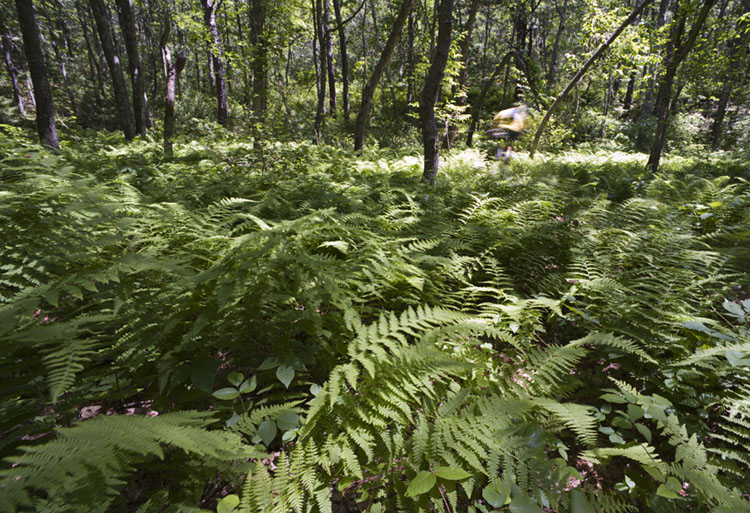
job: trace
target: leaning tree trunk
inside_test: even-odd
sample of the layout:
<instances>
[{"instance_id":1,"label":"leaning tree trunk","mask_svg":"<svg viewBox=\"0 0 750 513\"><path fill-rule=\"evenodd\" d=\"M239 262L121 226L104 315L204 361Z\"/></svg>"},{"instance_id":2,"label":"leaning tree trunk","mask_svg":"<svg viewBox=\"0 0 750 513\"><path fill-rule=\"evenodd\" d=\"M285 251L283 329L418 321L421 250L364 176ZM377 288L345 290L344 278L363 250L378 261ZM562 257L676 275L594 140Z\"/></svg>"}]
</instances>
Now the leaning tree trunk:
<instances>
[{"instance_id":1,"label":"leaning tree trunk","mask_svg":"<svg viewBox=\"0 0 750 513\"><path fill-rule=\"evenodd\" d=\"M184 68L186 63L186 58L183 52L179 52L174 63L167 43L171 27L170 21L165 21L165 30L161 39L161 48L164 66L164 70L166 79L166 88L163 141L164 154L167 159L173 158L173 147L175 103L175 95L176 85L180 74Z\"/></svg>"},{"instance_id":2,"label":"leaning tree trunk","mask_svg":"<svg viewBox=\"0 0 750 513\"><path fill-rule=\"evenodd\" d=\"M114 93L115 101L119 114L121 127L127 140L132 140L135 135L135 128L129 104L127 89L119 58L115 51L114 43L113 39L106 7L103 0L89 0L94 16L102 47L110 72Z\"/></svg>"},{"instance_id":3,"label":"leaning tree trunk","mask_svg":"<svg viewBox=\"0 0 750 513\"><path fill-rule=\"evenodd\" d=\"M643 0L635 9L631 14L616 30L594 53L584 64L569 83L563 91L555 100L552 105L547 111L538 128L534 138L530 152L530 157L533 158L538 146L539 141L546 125L555 109L570 91L575 87L586 72L596 60L606 50L625 28L633 22L639 14L652 0Z\"/></svg>"},{"instance_id":4,"label":"leaning tree trunk","mask_svg":"<svg viewBox=\"0 0 750 513\"><path fill-rule=\"evenodd\" d=\"M22 33L24 44L24 48L32 79L36 104L36 120L38 133L42 143L53 149L59 149L59 145L56 131L52 93L45 67L45 62L42 49L40 33L36 19L32 0L15 0L19 23Z\"/></svg>"},{"instance_id":5,"label":"leaning tree trunk","mask_svg":"<svg viewBox=\"0 0 750 513\"><path fill-rule=\"evenodd\" d=\"M354 150L361 153L364 145L365 131L372 103L374 93L396 47L413 4L413 0L403 0L400 10L391 30L389 37L378 61L374 68L372 73L363 90L362 95L362 102L356 120L354 140Z\"/></svg>"},{"instance_id":6,"label":"leaning tree trunk","mask_svg":"<svg viewBox=\"0 0 750 513\"><path fill-rule=\"evenodd\" d=\"M692 48L698 35L702 28L716 0L705 0L697 17L686 39L682 42L686 21L687 12L683 11L679 14L680 19L674 21L671 40L669 44L674 50L673 52L668 50L665 69L659 80L659 91L657 97L657 126L647 165L648 169L655 173L658 168L666 137L666 131L669 118L669 106L672 87L677 70Z\"/></svg>"},{"instance_id":7,"label":"leaning tree trunk","mask_svg":"<svg viewBox=\"0 0 750 513\"><path fill-rule=\"evenodd\" d=\"M145 134L146 130L152 126L147 97L145 92L143 72L138 45L138 34L132 0L117 0L119 19L122 30L124 36L132 87L132 92L136 134Z\"/></svg>"},{"instance_id":8,"label":"leaning tree trunk","mask_svg":"<svg viewBox=\"0 0 750 513\"><path fill-rule=\"evenodd\" d=\"M440 4L438 33L435 50L419 101L421 126L424 149L424 167L422 182L435 185L439 169L439 139L435 113L435 107L442 84L445 68L448 60L451 40L453 0L442 0Z\"/></svg>"},{"instance_id":9,"label":"leaning tree trunk","mask_svg":"<svg viewBox=\"0 0 750 513\"><path fill-rule=\"evenodd\" d=\"M2 48L5 64L11 80L14 101L21 117L25 117L25 111L21 94L18 82L18 70L13 62L12 53L14 47L10 35L5 26L5 21L3 16L4 12L0 9L0 45Z\"/></svg>"},{"instance_id":10,"label":"leaning tree trunk","mask_svg":"<svg viewBox=\"0 0 750 513\"><path fill-rule=\"evenodd\" d=\"M216 21L216 9L222 0L201 0L203 8L204 22L209 31L211 42L210 61L213 68L213 78L217 100L217 120L220 125L226 125L228 121L228 112L226 83L224 75L224 66L221 48L221 42Z\"/></svg>"}]
</instances>

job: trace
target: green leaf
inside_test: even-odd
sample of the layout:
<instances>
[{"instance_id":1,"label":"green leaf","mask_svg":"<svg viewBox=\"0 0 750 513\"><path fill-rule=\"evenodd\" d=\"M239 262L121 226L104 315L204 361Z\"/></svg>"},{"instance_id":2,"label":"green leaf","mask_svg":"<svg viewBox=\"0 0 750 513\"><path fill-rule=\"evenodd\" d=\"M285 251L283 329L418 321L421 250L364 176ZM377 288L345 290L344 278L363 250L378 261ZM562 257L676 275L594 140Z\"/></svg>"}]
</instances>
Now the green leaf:
<instances>
[{"instance_id":1,"label":"green leaf","mask_svg":"<svg viewBox=\"0 0 750 513\"><path fill-rule=\"evenodd\" d=\"M271 444L276 436L277 432L277 426L276 422L267 420L261 423L258 429L258 434L263 442L267 447Z\"/></svg>"},{"instance_id":2,"label":"green leaf","mask_svg":"<svg viewBox=\"0 0 750 513\"><path fill-rule=\"evenodd\" d=\"M631 421L635 421L641 418L644 414L644 410L638 406L633 404L627 404L627 415Z\"/></svg>"},{"instance_id":3,"label":"green leaf","mask_svg":"<svg viewBox=\"0 0 750 513\"><path fill-rule=\"evenodd\" d=\"M489 504L495 508L499 508L508 503L510 496L510 487L505 481L495 481L484 488L482 492L482 496Z\"/></svg>"},{"instance_id":4,"label":"green leaf","mask_svg":"<svg viewBox=\"0 0 750 513\"><path fill-rule=\"evenodd\" d=\"M234 494L228 495L217 502L217 513L232 513L238 506L240 501L238 496Z\"/></svg>"},{"instance_id":5,"label":"green leaf","mask_svg":"<svg viewBox=\"0 0 750 513\"><path fill-rule=\"evenodd\" d=\"M295 375L295 371L292 367L284 365L280 365L276 371L276 375L280 382L288 389Z\"/></svg>"},{"instance_id":6,"label":"green leaf","mask_svg":"<svg viewBox=\"0 0 750 513\"><path fill-rule=\"evenodd\" d=\"M239 392L236 388L226 387L215 391L212 395L217 398L221 400L233 400L239 397Z\"/></svg>"},{"instance_id":7,"label":"green leaf","mask_svg":"<svg viewBox=\"0 0 750 513\"><path fill-rule=\"evenodd\" d=\"M602 395L601 394L600 398L608 402L620 404L624 404L628 401L617 395L609 393L607 393Z\"/></svg>"},{"instance_id":8,"label":"green leaf","mask_svg":"<svg viewBox=\"0 0 750 513\"><path fill-rule=\"evenodd\" d=\"M664 477L661 471L657 468L648 466L644 466L643 469L648 473L655 479L658 481L662 482L664 481Z\"/></svg>"},{"instance_id":9,"label":"green leaf","mask_svg":"<svg viewBox=\"0 0 750 513\"><path fill-rule=\"evenodd\" d=\"M514 496L510 503L510 509L511 513L544 513L542 509L535 503L525 496L521 494Z\"/></svg>"},{"instance_id":10,"label":"green leaf","mask_svg":"<svg viewBox=\"0 0 750 513\"><path fill-rule=\"evenodd\" d=\"M652 442L652 434L649 428L644 425L639 423L634 424L637 430L648 442Z\"/></svg>"},{"instance_id":11,"label":"green leaf","mask_svg":"<svg viewBox=\"0 0 750 513\"><path fill-rule=\"evenodd\" d=\"M251 379L245 380L239 388L239 392L242 394L252 393L257 387L257 380L255 375Z\"/></svg>"},{"instance_id":12,"label":"green leaf","mask_svg":"<svg viewBox=\"0 0 750 513\"><path fill-rule=\"evenodd\" d=\"M570 509L571 513L595 513L594 509L584 494L581 491L573 489L571 493L570 501L571 507Z\"/></svg>"},{"instance_id":13,"label":"green leaf","mask_svg":"<svg viewBox=\"0 0 750 513\"><path fill-rule=\"evenodd\" d=\"M673 499L678 498L678 495L673 491L669 489L666 485L662 484L657 488L656 494L658 495L669 499Z\"/></svg>"},{"instance_id":14,"label":"green leaf","mask_svg":"<svg viewBox=\"0 0 750 513\"><path fill-rule=\"evenodd\" d=\"M437 480L435 474L428 471L420 471L410 483L405 494L409 497L414 497L429 492L435 484Z\"/></svg>"},{"instance_id":15,"label":"green leaf","mask_svg":"<svg viewBox=\"0 0 750 513\"><path fill-rule=\"evenodd\" d=\"M727 360L732 367L736 367L747 366L750 364L750 359L743 359L743 353L739 351L727 349L725 352L725 356Z\"/></svg>"},{"instance_id":16,"label":"green leaf","mask_svg":"<svg viewBox=\"0 0 750 513\"><path fill-rule=\"evenodd\" d=\"M243 374L242 374L238 372L231 372L227 377L227 379L230 383L236 387L238 387L242 382L244 378Z\"/></svg>"},{"instance_id":17,"label":"green leaf","mask_svg":"<svg viewBox=\"0 0 750 513\"><path fill-rule=\"evenodd\" d=\"M278 428L283 431L294 429L298 427L300 419L299 415L293 412L285 412L278 415L277 420Z\"/></svg>"},{"instance_id":18,"label":"green leaf","mask_svg":"<svg viewBox=\"0 0 750 513\"><path fill-rule=\"evenodd\" d=\"M672 476L670 476L667 480L666 485L669 489L675 492L682 490L682 484L679 480Z\"/></svg>"},{"instance_id":19,"label":"green leaf","mask_svg":"<svg viewBox=\"0 0 750 513\"><path fill-rule=\"evenodd\" d=\"M435 471L437 476L443 479L455 481L465 479L471 476L471 474L460 468L454 467L438 467Z\"/></svg>"},{"instance_id":20,"label":"green leaf","mask_svg":"<svg viewBox=\"0 0 750 513\"><path fill-rule=\"evenodd\" d=\"M269 357L264 360L258 368L258 370L267 370L278 367L280 363L279 359L275 357Z\"/></svg>"}]
</instances>

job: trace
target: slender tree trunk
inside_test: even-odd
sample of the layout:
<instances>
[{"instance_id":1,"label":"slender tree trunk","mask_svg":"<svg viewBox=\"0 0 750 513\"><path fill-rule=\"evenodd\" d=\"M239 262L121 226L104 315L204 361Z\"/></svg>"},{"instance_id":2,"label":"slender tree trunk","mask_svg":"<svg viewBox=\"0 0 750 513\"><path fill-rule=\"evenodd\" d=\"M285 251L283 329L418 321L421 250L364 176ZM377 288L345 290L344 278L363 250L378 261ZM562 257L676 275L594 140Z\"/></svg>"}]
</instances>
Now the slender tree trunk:
<instances>
[{"instance_id":1,"label":"slender tree trunk","mask_svg":"<svg viewBox=\"0 0 750 513\"><path fill-rule=\"evenodd\" d=\"M138 34L132 0L117 0L119 21L124 37L131 80L136 134L145 134L147 129L151 127L152 123L144 83L143 70L141 65L140 54L138 46Z\"/></svg>"},{"instance_id":2,"label":"slender tree trunk","mask_svg":"<svg viewBox=\"0 0 750 513\"><path fill-rule=\"evenodd\" d=\"M536 132L530 153L530 157L533 158L538 146L539 141L546 125L555 109L570 91L575 87L586 72L596 60L605 51L624 29L634 21L640 13L652 0L643 0L635 9L631 14L616 30L594 53L584 64L569 83L563 91L555 100L552 105L547 111Z\"/></svg>"},{"instance_id":3,"label":"slender tree trunk","mask_svg":"<svg viewBox=\"0 0 750 513\"><path fill-rule=\"evenodd\" d=\"M461 43L461 57L462 67L460 72L458 85L459 89L457 101L458 107L465 107L467 100L467 94L466 89L468 84L470 55L471 41L477 14L480 4L480 0L472 0L466 24L464 28L464 37ZM455 116L454 114L448 122L443 145L443 149L450 149L454 138L457 134L457 128L453 123Z\"/></svg>"},{"instance_id":4,"label":"slender tree trunk","mask_svg":"<svg viewBox=\"0 0 750 513\"><path fill-rule=\"evenodd\" d=\"M135 135L135 128L132 115L130 109L127 90L119 58L116 53L108 16L106 7L102 0L89 0L91 5L97 27L102 48L105 55L110 72L114 94L120 120L121 127L127 140L132 140Z\"/></svg>"},{"instance_id":5,"label":"slender tree trunk","mask_svg":"<svg viewBox=\"0 0 750 513\"><path fill-rule=\"evenodd\" d=\"M60 69L69 103L70 103L70 111L78 118L78 110L74 94L69 80L64 56L59 46L57 36L52 21L48 15L45 15L49 31L51 44L55 58Z\"/></svg>"},{"instance_id":6,"label":"slender tree trunk","mask_svg":"<svg viewBox=\"0 0 750 513\"><path fill-rule=\"evenodd\" d=\"M556 5L560 18L553 45L547 77L547 88L546 86L547 93L549 93L556 77L557 69L557 63L560 41L565 28L565 24L567 20L567 8L568 0L564 0L562 7Z\"/></svg>"},{"instance_id":7,"label":"slender tree trunk","mask_svg":"<svg viewBox=\"0 0 750 513\"><path fill-rule=\"evenodd\" d=\"M340 49L342 84L342 106L346 122L349 121L350 115L349 66L347 50L346 31L342 19L340 5L340 0L332 0L333 4L336 22L338 28Z\"/></svg>"},{"instance_id":8,"label":"slender tree trunk","mask_svg":"<svg viewBox=\"0 0 750 513\"><path fill-rule=\"evenodd\" d=\"M313 0L314 4L313 14L314 14L315 35L318 45L319 65L316 64L318 89L318 97L314 130L314 141L316 145L321 142L326 112L325 97L326 99L327 53L325 49L323 23L323 0ZM312 55L315 56L315 51Z\"/></svg>"},{"instance_id":9,"label":"slender tree trunk","mask_svg":"<svg viewBox=\"0 0 750 513\"><path fill-rule=\"evenodd\" d=\"M266 0L253 0L250 13L250 36L252 47L252 66L253 80L252 97L253 113L257 122L263 122L267 105L267 43L264 35L266 14Z\"/></svg>"},{"instance_id":10,"label":"slender tree trunk","mask_svg":"<svg viewBox=\"0 0 750 513\"><path fill-rule=\"evenodd\" d=\"M440 92L445 69L448 59L451 41L453 0L441 0L439 11L439 25L435 51L420 98L420 117L424 150L424 169L421 181L435 186L439 169L439 139L435 113L435 106Z\"/></svg>"},{"instance_id":11,"label":"slender tree trunk","mask_svg":"<svg viewBox=\"0 0 750 513\"><path fill-rule=\"evenodd\" d=\"M630 75L623 104L623 115L626 116L628 115L631 109L636 80L636 73L632 72Z\"/></svg>"},{"instance_id":12,"label":"slender tree trunk","mask_svg":"<svg viewBox=\"0 0 750 513\"><path fill-rule=\"evenodd\" d=\"M364 88L362 94L362 102L357 116L355 129L354 142L354 150L361 153L364 145L365 132L368 121L369 113L372 103L374 93L396 47L413 4L413 0L403 0L401 7L392 28L385 46L378 61L373 70L371 75Z\"/></svg>"},{"instance_id":13,"label":"slender tree trunk","mask_svg":"<svg viewBox=\"0 0 750 513\"><path fill-rule=\"evenodd\" d=\"M750 34L750 20L747 16L750 12L750 0L741 0L741 16L736 28L736 35L729 43L729 68L720 94L716 112L713 117L713 124L711 130L711 146L714 151L718 149L721 144L723 132L723 126L727 108L733 91L742 80L743 68L741 64L748 51L748 38Z\"/></svg>"},{"instance_id":14,"label":"slender tree trunk","mask_svg":"<svg viewBox=\"0 0 750 513\"><path fill-rule=\"evenodd\" d=\"M330 5L329 0L323 0L323 12L322 27L324 39L324 48L326 55L326 67L328 80L329 98L329 107L330 115L335 118L337 110L334 61L333 40L332 32L330 29Z\"/></svg>"},{"instance_id":15,"label":"slender tree trunk","mask_svg":"<svg viewBox=\"0 0 750 513\"><path fill-rule=\"evenodd\" d=\"M164 118L164 129L163 140L164 154L167 159L171 159L173 155L174 120L175 118L175 95L176 85L180 75L186 64L186 59L184 53L180 52L177 56L175 62L172 61L172 57L167 43L171 27L170 21L166 20L165 25L165 30L161 39L161 46L166 82L165 111Z\"/></svg>"},{"instance_id":16,"label":"slender tree trunk","mask_svg":"<svg viewBox=\"0 0 750 513\"><path fill-rule=\"evenodd\" d=\"M407 63L407 103L410 109L414 99L414 81L415 59L414 45L415 37L416 14L412 11L409 16L408 23Z\"/></svg>"},{"instance_id":17,"label":"slender tree trunk","mask_svg":"<svg viewBox=\"0 0 750 513\"><path fill-rule=\"evenodd\" d=\"M665 69L659 80L659 89L656 106L657 126L647 166L654 174L658 168L665 141L667 125L669 118L669 106L672 87L677 70L692 48L698 35L702 28L716 0L705 0L685 40L682 40L685 28L687 13L676 8L678 19L673 21L673 25L670 43L665 60Z\"/></svg>"},{"instance_id":18,"label":"slender tree trunk","mask_svg":"<svg viewBox=\"0 0 750 513\"><path fill-rule=\"evenodd\" d=\"M24 49L31 74L36 102L36 120L38 133L42 143L51 148L57 150L59 146L56 129L54 107L51 89L47 75L42 47L39 27L37 23L32 0L16 0L16 7L24 44Z\"/></svg>"},{"instance_id":19,"label":"slender tree trunk","mask_svg":"<svg viewBox=\"0 0 750 513\"><path fill-rule=\"evenodd\" d=\"M4 15L4 11L0 9L0 38L1 36L0 44L3 52L5 64L11 80L14 101L21 117L25 117L25 110L20 89L18 83L18 70L13 62L12 53L14 47L9 33L5 25Z\"/></svg>"},{"instance_id":20,"label":"slender tree trunk","mask_svg":"<svg viewBox=\"0 0 750 513\"><path fill-rule=\"evenodd\" d=\"M226 126L228 122L227 92L224 71L223 55L221 49L221 42L216 21L216 10L221 4L223 0L201 0L203 8L204 22L209 31L211 44L210 57L210 61L213 67L213 78L215 86L217 101L217 120L220 125Z\"/></svg>"}]
</instances>

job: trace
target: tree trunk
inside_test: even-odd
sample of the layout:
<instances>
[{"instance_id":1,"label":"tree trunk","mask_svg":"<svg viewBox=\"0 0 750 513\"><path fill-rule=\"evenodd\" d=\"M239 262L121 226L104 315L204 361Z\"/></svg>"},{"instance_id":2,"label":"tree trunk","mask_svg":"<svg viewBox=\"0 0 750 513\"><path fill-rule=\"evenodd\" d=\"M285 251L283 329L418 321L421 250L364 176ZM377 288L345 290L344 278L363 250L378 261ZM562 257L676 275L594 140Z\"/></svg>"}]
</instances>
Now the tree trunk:
<instances>
[{"instance_id":1,"label":"tree trunk","mask_svg":"<svg viewBox=\"0 0 750 513\"><path fill-rule=\"evenodd\" d=\"M42 143L55 150L59 149L55 120L54 107L51 89L47 75L41 41L40 31L37 23L32 0L15 0L20 28L22 32L25 52L30 71L36 102L36 121L38 133Z\"/></svg>"},{"instance_id":2,"label":"tree trunk","mask_svg":"<svg viewBox=\"0 0 750 513\"><path fill-rule=\"evenodd\" d=\"M623 115L627 116L631 110L634 91L636 80L636 73L632 72L630 75L628 85L626 91L625 97L623 103Z\"/></svg>"},{"instance_id":3,"label":"tree trunk","mask_svg":"<svg viewBox=\"0 0 750 513\"><path fill-rule=\"evenodd\" d=\"M723 132L723 125L727 107L731 98L732 91L741 81L743 70L741 64L748 51L748 38L750 34L750 19L746 18L750 11L750 0L741 0L741 16L736 28L736 36L728 43L729 49L729 68L720 95L711 131L711 146L714 151L718 149L721 144Z\"/></svg>"},{"instance_id":4,"label":"tree trunk","mask_svg":"<svg viewBox=\"0 0 750 513\"><path fill-rule=\"evenodd\" d=\"M103 0L89 0L93 12L103 51L105 55L110 72L114 93L115 101L120 119L121 127L127 140L132 140L135 135L135 128L129 104L127 89L118 55L116 53L108 16Z\"/></svg>"},{"instance_id":5,"label":"tree trunk","mask_svg":"<svg viewBox=\"0 0 750 513\"><path fill-rule=\"evenodd\" d=\"M5 64L11 80L14 101L21 117L25 117L25 110L18 82L18 70L13 62L12 53L14 47L10 35L5 25L4 12L0 8L0 38L1 36L0 44L3 52Z\"/></svg>"},{"instance_id":6,"label":"tree trunk","mask_svg":"<svg viewBox=\"0 0 750 513\"><path fill-rule=\"evenodd\" d=\"M575 87L586 72L596 60L611 44L627 26L631 24L636 19L639 14L652 0L643 0L635 9L631 14L616 30L594 53L584 64L569 83L563 91L555 100L552 105L547 111L536 132L530 153L530 157L533 158L538 146L539 141L546 125L555 109L570 91Z\"/></svg>"},{"instance_id":7,"label":"tree trunk","mask_svg":"<svg viewBox=\"0 0 750 513\"><path fill-rule=\"evenodd\" d=\"M335 76L333 44L332 32L330 29L330 5L329 0L323 0L323 13L322 26L324 38L324 48L326 55L326 59L329 95L329 107L330 115L335 118L337 109L336 99Z\"/></svg>"},{"instance_id":8,"label":"tree trunk","mask_svg":"<svg viewBox=\"0 0 750 513\"><path fill-rule=\"evenodd\" d=\"M672 87L677 70L692 48L698 35L706 20L709 12L717 0L704 0L702 7L686 39L682 40L685 29L688 13L677 6L676 11L679 18L673 21L671 36L665 60L665 69L659 80L659 88L656 105L657 125L647 165L648 169L655 173L658 169L661 155L664 145L669 114L669 106Z\"/></svg>"},{"instance_id":9,"label":"tree trunk","mask_svg":"<svg viewBox=\"0 0 750 513\"><path fill-rule=\"evenodd\" d=\"M346 33L343 21L341 15L340 0L332 0L333 4L336 22L338 29L340 48L342 83L342 106L346 122L350 120L350 102L349 79L349 66L347 50Z\"/></svg>"},{"instance_id":10,"label":"tree trunk","mask_svg":"<svg viewBox=\"0 0 750 513\"><path fill-rule=\"evenodd\" d=\"M549 93L556 77L557 67L557 59L558 57L560 40L565 28L565 24L567 20L567 6L568 0L564 0L562 8L555 4L557 8L560 18L558 27L553 45L547 76L547 85L546 90L549 95Z\"/></svg>"},{"instance_id":11,"label":"tree trunk","mask_svg":"<svg viewBox=\"0 0 750 513\"><path fill-rule=\"evenodd\" d=\"M132 0L117 0L119 20L125 43L132 88L132 93L136 133L142 135L152 126L151 117L149 113L149 107L144 85L144 80L138 45L138 34Z\"/></svg>"},{"instance_id":12,"label":"tree trunk","mask_svg":"<svg viewBox=\"0 0 750 513\"><path fill-rule=\"evenodd\" d=\"M403 0L400 10L394 23L383 51L373 71L362 92L362 102L356 120L354 140L354 150L361 153L364 145L365 132L374 93L396 47L413 4L413 0ZM449 0L451 4L453 0Z\"/></svg>"},{"instance_id":13,"label":"tree trunk","mask_svg":"<svg viewBox=\"0 0 750 513\"><path fill-rule=\"evenodd\" d=\"M325 50L323 23L323 0L313 0L314 5L313 12L314 17L315 37L318 43L319 63L315 59L315 52L313 52L313 59L316 63L316 70L318 89L318 96L314 129L314 143L319 144L322 139L322 133L324 126L324 120L326 112L325 99L326 98L327 54Z\"/></svg>"},{"instance_id":14,"label":"tree trunk","mask_svg":"<svg viewBox=\"0 0 750 513\"><path fill-rule=\"evenodd\" d=\"M435 51L420 98L420 117L424 150L424 169L421 182L435 185L439 169L439 160L438 133L435 115L435 106L440 92L445 69L448 60L451 40L453 0L441 0L439 11L439 25Z\"/></svg>"},{"instance_id":15,"label":"tree trunk","mask_svg":"<svg viewBox=\"0 0 750 513\"><path fill-rule=\"evenodd\" d=\"M469 72L468 68L470 57L469 53L473 31L480 2L479 0L472 0L466 24L464 28L464 38L461 43L461 57L462 67L460 72L458 85L459 89L457 103L458 107L464 107L467 102L466 88L468 84L468 80ZM457 134L457 129L453 122L455 116L452 116L447 128L443 145L444 149L450 149L452 145L453 139Z\"/></svg>"},{"instance_id":16,"label":"tree trunk","mask_svg":"<svg viewBox=\"0 0 750 513\"><path fill-rule=\"evenodd\" d=\"M257 122L263 122L267 105L267 43L264 35L266 12L266 0L253 0L250 13L250 36L252 47L252 71L253 75L252 90L252 97L253 113Z\"/></svg>"},{"instance_id":17,"label":"tree trunk","mask_svg":"<svg viewBox=\"0 0 750 513\"><path fill-rule=\"evenodd\" d=\"M166 79L166 88L163 141L164 155L167 159L171 159L173 155L174 119L175 109L175 95L176 85L180 74L184 68L186 63L185 53L179 52L176 58L176 62L172 62L171 53L167 44L171 26L168 20L165 23L165 30L161 39L161 48L164 66L164 70Z\"/></svg>"},{"instance_id":18,"label":"tree trunk","mask_svg":"<svg viewBox=\"0 0 750 513\"><path fill-rule=\"evenodd\" d=\"M224 68L223 57L221 47L221 42L216 21L216 10L223 0L201 0L203 8L204 22L209 31L211 44L210 59L213 66L213 78L215 86L217 101L217 120L220 125L226 126L228 122L228 112L226 83L224 75Z\"/></svg>"},{"instance_id":19,"label":"tree trunk","mask_svg":"<svg viewBox=\"0 0 750 513\"><path fill-rule=\"evenodd\" d=\"M60 49L52 20L46 12L45 14L50 36L50 41L57 63L60 68L63 81L70 106L70 112L72 112L74 116L78 117L78 110L73 91L69 80L64 56Z\"/></svg>"},{"instance_id":20,"label":"tree trunk","mask_svg":"<svg viewBox=\"0 0 750 513\"><path fill-rule=\"evenodd\" d=\"M414 96L414 81L415 59L414 45L415 39L416 14L412 11L409 16L408 23L407 63L407 104L410 111Z\"/></svg>"}]
</instances>

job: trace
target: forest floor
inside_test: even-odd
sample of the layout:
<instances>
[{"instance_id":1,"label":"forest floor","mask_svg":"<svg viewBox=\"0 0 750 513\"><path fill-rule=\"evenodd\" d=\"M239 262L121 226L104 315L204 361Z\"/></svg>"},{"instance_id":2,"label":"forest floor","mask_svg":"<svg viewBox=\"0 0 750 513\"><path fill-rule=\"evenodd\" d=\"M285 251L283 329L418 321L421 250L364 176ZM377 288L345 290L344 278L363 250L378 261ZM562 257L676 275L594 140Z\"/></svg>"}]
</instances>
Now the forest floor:
<instances>
[{"instance_id":1,"label":"forest floor","mask_svg":"<svg viewBox=\"0 0 750 513\"><path fill-rule=\"evenodd\" d=\"M172 162L162 160L160 143L145 138L125 145L118 136L80 132L65 136L59 156L23 142L28 133L5 126L0 148L0 223L4 225L0 287L0 362L33 361L4 376L0 431L7 434L0 456L12 458L29 439L43 445L53 428L90 416L92 405L110 413L212 411L227 432L239 431L261 451L291 450L309 424L307 400L343 382L337 368L358 359L363 326L380 324L381 336L393 329L395 340L430 341L476 371L445 370L468 390L466 402L531 391L546 400L524 414L545 437L542 445L518 447L520 458L543 467L555 456L584 480L613 491L638 478L638 492L628 492L634 503L677 501L671 482L594 458L585 447L630 448L648 442L667 463L681 450L706 451L673 433L684 425L710 448L719 448L732 473L711 469L723 485L700 481L707 470L682 468L679 480L694 483L676 509L743 483L743 439L720 414L730 410L744 414L733 393L748 386L747 364L750 280L750 160L722 154L666 158L659 174L647 174L643 154L574 151L529 159L521 153L507 164L489 161L479 150L460 150L444 156L436 188L419 184L423 164L418 149L371 149L360 156L334 147L270 141L261 146L211 132L179 139ZM321 448L355 413L326 413L326 430L306 432ZM379 446L359 454L359 463L375 476L383 457ZM29 463L13 470L23 476L13 486L40 486L36 467ZM394 407L428 411L430 398L416 393ZM393 417L386 424L406 437L415 436L411 425ZM255 380L240 393L226 387L240 373ZM245 409L291 402L296 405L252 416ZM184 483L171 500L198 501ZM587 352L551 358L559 348L580 347ZM465 346L446 325L462 327L469 335ZM414 310L427 318L399 331ZM394 345L368 363L380 369ZM576 416L548 405L563 398ZM656 421L667 406L677 424ZM410 481L420 462L398 470ZM602 466L584 474L583 457ZM114 472L110 461L86 472ZM436 466L457 460L433 454ZM226 476L225 489L237 491L237 482ZM140 484L129 484L131 495L143 492ZM369 481L351 481L355 493ZM359 396L379 389L361 386ZM582 410L593 415L576 424Z\"/></svg>"}]
</instances>

